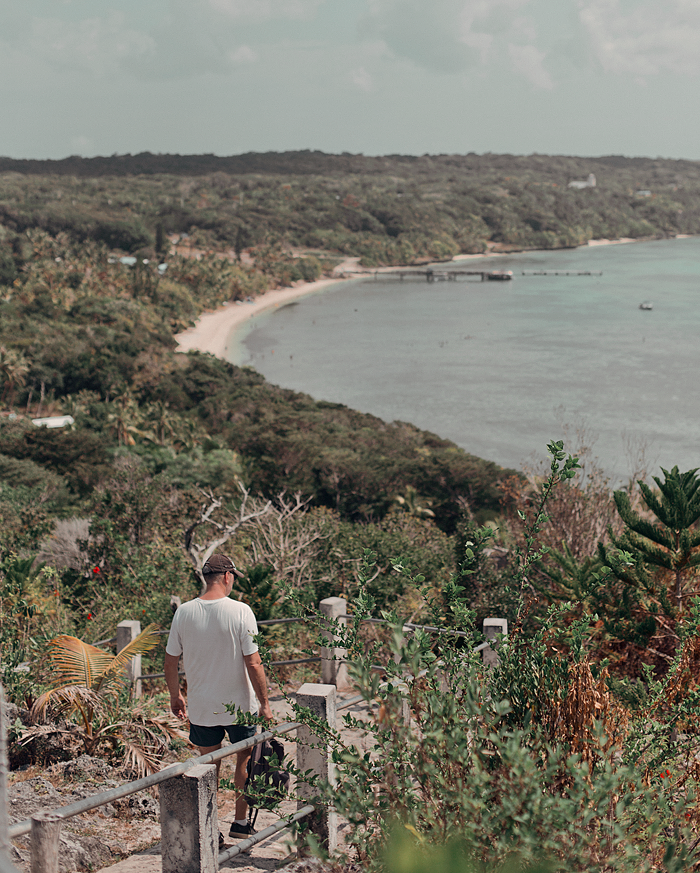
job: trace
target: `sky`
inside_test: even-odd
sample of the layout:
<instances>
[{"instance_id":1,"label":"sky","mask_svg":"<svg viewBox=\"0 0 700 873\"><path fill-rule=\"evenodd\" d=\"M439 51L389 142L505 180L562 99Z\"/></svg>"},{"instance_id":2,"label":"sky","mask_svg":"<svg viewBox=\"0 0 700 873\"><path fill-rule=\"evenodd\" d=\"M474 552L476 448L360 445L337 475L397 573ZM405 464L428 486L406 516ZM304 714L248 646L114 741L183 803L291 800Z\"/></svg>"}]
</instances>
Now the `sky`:
<instances>
[{"instance_id":1,"label":"sky","mask_svg":"<svg viewBox=\"0 0 700 873\"><path fill-rule=\"evenodd\" d=\"M655 156L700 159L700 0L118 0L0 0L0 155L18 158L53 158L149 152L230 154L305 149L368 154L485 153Z\"/></svg>"}]
</instances>

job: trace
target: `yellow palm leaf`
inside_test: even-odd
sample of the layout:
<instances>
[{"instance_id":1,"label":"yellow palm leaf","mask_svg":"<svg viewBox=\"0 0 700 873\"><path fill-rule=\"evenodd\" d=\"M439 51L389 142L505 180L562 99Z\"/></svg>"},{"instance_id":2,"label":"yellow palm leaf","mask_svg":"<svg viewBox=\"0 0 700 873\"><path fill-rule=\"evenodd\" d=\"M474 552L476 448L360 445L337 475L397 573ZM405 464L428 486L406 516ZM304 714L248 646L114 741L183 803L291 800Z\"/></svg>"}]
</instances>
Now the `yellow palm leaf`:
<instances>
[{"instance_id":1,"label":"yellow palm leaf","mask_svg":"<svg viewBox=\"0 0 700 873\"><path fill-rule=\"evenodd\" d=\"M124 669L130 660L136 656L149 651L159 644L158 625L151 624L115 656L88 644L73 636L63 635L52 640L49 644L49 657L56 674L54 682L55 688L80 685L99 693L108 693L123 685L126 680Z\"/></svg>"},{"instance_id":2,"label":"yellow palm leaf","mask_svg":"<svg viewBox=\"0 0 700 873\"><path fill-rule=\"evenodd\" d=\"M51 664L55 671L54 686L57 688L70 685L81 685L91 690L95 682L109 667L114 658L111 654L88 644L75 637L67 635L62 635L50 641L48 648Z\"/></svg>"},{"instance_id":3,"label":"yellow palm leaf","mask_svg":"<svg viewBox=\"0 0 700 873\"><path fill-rule=\"evenodd\" d=\"M148 652L157 646L160 640L159 627L154 623L147 626L143 631L113 658L111 664L106 672L121 672L130 660L136 656Z\"/></svg>"}]
</instances>

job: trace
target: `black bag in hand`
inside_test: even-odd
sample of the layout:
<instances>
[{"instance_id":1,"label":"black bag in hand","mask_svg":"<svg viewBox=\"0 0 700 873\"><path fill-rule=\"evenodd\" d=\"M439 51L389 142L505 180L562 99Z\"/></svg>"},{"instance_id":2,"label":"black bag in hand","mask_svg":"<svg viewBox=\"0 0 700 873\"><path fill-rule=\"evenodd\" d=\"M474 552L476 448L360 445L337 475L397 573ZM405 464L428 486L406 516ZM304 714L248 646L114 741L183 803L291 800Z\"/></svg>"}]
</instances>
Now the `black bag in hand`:
<instances>
[{"instance_id":1,"label":"black bag in hand","mask_svg":"<svg viewBox=\"0 0 700 873\"><path fill-rule=\"evenodd\" d=\"M244 798L250 809L249 818L254 825L257 813L260 808L271 809L286 796L289 790L290 775L283 767L285 753L283 745L275 737L254 746L247 767L247 776L244 788ZM251 818L252 808L256 808L255 817Z\"/></svg>"}]
</instances>

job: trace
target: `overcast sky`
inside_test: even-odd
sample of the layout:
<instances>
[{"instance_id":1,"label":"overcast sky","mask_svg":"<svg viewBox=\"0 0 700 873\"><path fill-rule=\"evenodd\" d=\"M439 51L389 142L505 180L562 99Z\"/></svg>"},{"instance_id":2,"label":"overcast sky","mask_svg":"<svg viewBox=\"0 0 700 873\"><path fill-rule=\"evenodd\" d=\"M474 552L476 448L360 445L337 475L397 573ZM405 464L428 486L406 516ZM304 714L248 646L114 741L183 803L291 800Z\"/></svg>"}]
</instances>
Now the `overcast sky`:
<instances>
[{"instance_id":1,"label":"overcast sky","mask_svg":"<svg viewBox=\"0 0 700 873\"><path fill-rule=\"evenodd\" d=\"M148 151L227 154L295 149L402 154L485 152L643 155L700 159L700 0L85 0L0 0L0 156L41 158Z\"/></svg>"}]
</instances>

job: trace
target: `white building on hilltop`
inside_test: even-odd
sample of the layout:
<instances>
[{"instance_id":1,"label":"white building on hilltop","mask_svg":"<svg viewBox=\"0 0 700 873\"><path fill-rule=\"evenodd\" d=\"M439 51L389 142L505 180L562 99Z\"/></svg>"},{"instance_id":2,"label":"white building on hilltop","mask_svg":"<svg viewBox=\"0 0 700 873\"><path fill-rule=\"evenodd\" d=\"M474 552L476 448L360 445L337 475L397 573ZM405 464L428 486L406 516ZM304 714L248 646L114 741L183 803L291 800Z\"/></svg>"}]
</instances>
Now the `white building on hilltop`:
<instances>
[{"instance_id":1,"label":"white building on hilltop","mask_svg":"<svg viewBox=\"0 0 700 873\"><path fill-rule=\"evenodd\" d=\"M567 186L570 188L582 189L590 187L596 187L596 179L595 174L591 173L586 181L570 181Z\"/></svg>"},{"instance_id":2,"label":"white building on hilltop","mask_svg":"<svg viewBox=\"0 0 700 873\"><path fill-rule=\"evenodd\" d=\"M38 427L57 428L68 426L72 426L74 423L74 418L68 414L63 416L54 416L42 418L32 419L32 423Z\"/></svg>"}]
</instances>

